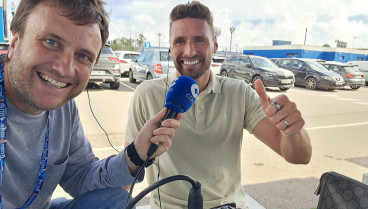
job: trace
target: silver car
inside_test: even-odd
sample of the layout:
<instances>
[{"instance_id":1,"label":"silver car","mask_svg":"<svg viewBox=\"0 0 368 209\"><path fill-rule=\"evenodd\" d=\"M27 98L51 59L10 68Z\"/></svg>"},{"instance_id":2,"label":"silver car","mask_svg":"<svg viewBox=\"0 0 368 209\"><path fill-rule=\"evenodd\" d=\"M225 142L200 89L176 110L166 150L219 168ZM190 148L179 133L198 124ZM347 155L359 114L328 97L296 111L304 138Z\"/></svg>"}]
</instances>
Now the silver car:
<instances>
[{"instance_id":1,"label":"silver car","mask_svg":"<svg viewBox=\"0 0 368 209\"><path fill-rule=\"evenodd\" d=\"M135 61L131 63L129 70L129 81L134 84L138 80L142 81L162 77L166 75L171 72L175 72L176 69L174 65L173 60L169 53L168 54L168 49L147 49L141 53L141 54Z\"/></svg>"},{"instance_id":2,"label":"silver car","mask_svg":"<svg viewBox=\"0 0 368 209\"><path fill-rule=\"evenodd\" d=\"M134 62L140 54L139 52L129 51L114 51L114 52L119 59L119 63L120 67L121 76L127 76L129 71L129 69L131 62Z\"/></svg>"},{"instance_id":3,"label":"silver car","mask_svg":"<svg viewBox=\"0 0 368 209\"><path fill-rule=\"evenodd\" d=\"M327 61L327 62L320 63L322 64L330 70L335 72L339 74L343 77L345 82L345 86L350 86L351 89L359 89L360 87L365 85L364 74L361 72L354 66L350 64L343 63L331 61Z\"/></svg>"},{"instance_id":4,"label":"silver car","mask_svg":"<svg viewBox=\"0 0 368 209\"><path fill-rule=\"evenodd\" d=\"M89 82L100 82L107 83L109 84L111 89L118 89L120 85L120 80L121 76L120 72L119 59L118 59L109 45L105 45L98 60L96 65L94 66L89 79Z\"/></svg>"}]
</instances>

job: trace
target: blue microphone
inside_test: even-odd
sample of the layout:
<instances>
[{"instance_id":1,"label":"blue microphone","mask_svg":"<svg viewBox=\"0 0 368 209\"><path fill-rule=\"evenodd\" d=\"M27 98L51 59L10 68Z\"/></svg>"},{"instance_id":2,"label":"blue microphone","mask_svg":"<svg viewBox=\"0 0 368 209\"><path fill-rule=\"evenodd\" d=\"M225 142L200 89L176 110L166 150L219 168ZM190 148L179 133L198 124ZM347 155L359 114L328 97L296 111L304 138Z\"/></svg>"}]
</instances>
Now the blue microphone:
<instances>
[{"instance_id":1,"label":"blue microphone","mask_svg":"<svg viewBox=\"0 0 368 209\"><path fill-rule=\"evenodd\" d=\"M176 118L178 113L183 113L189 110L194 104L199 94L199 87L195 80L190 77L186 76L181 76L174 80L171 84L168 90L166 97L166 104L164 105L168 110L163 120L169 119ZM152 143L148 151L147 156L151 156L158 148L158 144ZM158 126L161 127L161 124Z\"/></svg>"}]
</instances>

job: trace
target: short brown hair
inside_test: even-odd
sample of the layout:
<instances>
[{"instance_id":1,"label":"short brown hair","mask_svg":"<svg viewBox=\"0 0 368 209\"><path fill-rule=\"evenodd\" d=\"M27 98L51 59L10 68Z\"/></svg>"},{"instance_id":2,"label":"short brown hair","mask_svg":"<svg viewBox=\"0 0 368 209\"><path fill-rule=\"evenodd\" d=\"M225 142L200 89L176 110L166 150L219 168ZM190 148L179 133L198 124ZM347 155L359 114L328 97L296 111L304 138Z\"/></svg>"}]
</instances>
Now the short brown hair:
<instances>
[{"instance_id":1,"label":"short brown hair","mask_svg":"<svg viewBox=\"0 0 368 209\"><path fill-rule=\"evenodd\" d=\"M109 34L109 19L108 15L103 6L105 3L100 0L22 0L19 4L18 8L13 19L11 23L10 31L19 33L19 37L23 37L25 28L25 24L28 17L36 6L41 3L44 3L49 6L57 8L62 8L66 13L62 15L72 21L77 25L81 25L98 24L100 29L102 44L99 54L104 46L108 38Z\"/></svg>"},{"instance_id":2,"label":"short brown hair","mask_svg":"<svg viewBox=\"0 0 368 209\"><path fill-rule=\"evenodd\" d=\"M180 4L173 8L170 15L170 33L171 31L171 27L174 21L177 20L185 18L194 18L206 20L212 31L214 35L214 32L213 17L209 8L198 1L192 1L192 2L185 4Z\"/></svg>"}]
</instances>

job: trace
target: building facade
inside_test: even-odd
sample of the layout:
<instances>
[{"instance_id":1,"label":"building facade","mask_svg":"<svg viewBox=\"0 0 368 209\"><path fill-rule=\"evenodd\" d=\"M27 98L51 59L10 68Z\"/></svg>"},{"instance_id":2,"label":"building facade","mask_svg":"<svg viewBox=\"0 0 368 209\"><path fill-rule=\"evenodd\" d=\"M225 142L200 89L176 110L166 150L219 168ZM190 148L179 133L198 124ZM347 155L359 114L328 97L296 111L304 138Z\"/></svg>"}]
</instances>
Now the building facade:
<instances>
[{"instance_id":1,"label":"building facade","mask_svg":"<svg viewBox=\"0 0 368 209\"><path fill-rule=\"evenodd\" d=\"M269 58L291 58L289 57L301 58L320 59L328 61L334 61L343 62L360 60L364 61L368 61L368 49L356 49L324 47L315 46L307 45L276 45L272 46L243 47L243 54L250 55L254 55L261 56Z\"/></svg>"}]
</instances>

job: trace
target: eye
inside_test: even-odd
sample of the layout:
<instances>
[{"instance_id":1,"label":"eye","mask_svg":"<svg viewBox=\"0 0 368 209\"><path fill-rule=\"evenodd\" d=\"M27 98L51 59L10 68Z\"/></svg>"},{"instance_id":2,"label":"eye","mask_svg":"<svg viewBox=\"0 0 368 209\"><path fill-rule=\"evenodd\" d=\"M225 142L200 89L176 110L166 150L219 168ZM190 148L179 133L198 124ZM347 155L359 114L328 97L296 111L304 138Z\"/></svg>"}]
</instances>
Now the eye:
<instances>
[{"instance_id":1,"label":"eye","mask_svg":"<svg viewBox=\"0 0 368 209\"><path fill-rule=\"evenodd\" d=\"M205 39L201 37L199 37L195 39L196 44L197 43L201 43L205 42Z\"/></svg>"},{"instance_id":2,"label":"eye","mask_svg":"<svg viewBox=\"0 0 368 209\"><path fill-rule=\"evenodd\" d=\"M51 39L47 39L45 40L49 45L53 46L57 46L57 42Z\"/></svg>"},{"instance_id":3,"label":"eye","mask_svg":"<svg viewBox=\"0 0 368 209\"><path fill-rule=\"evenodd\" d=\"M185 42L183 39L180 39L176 40L175 44L183 45Z\"/></svg>"}]
</instances>

